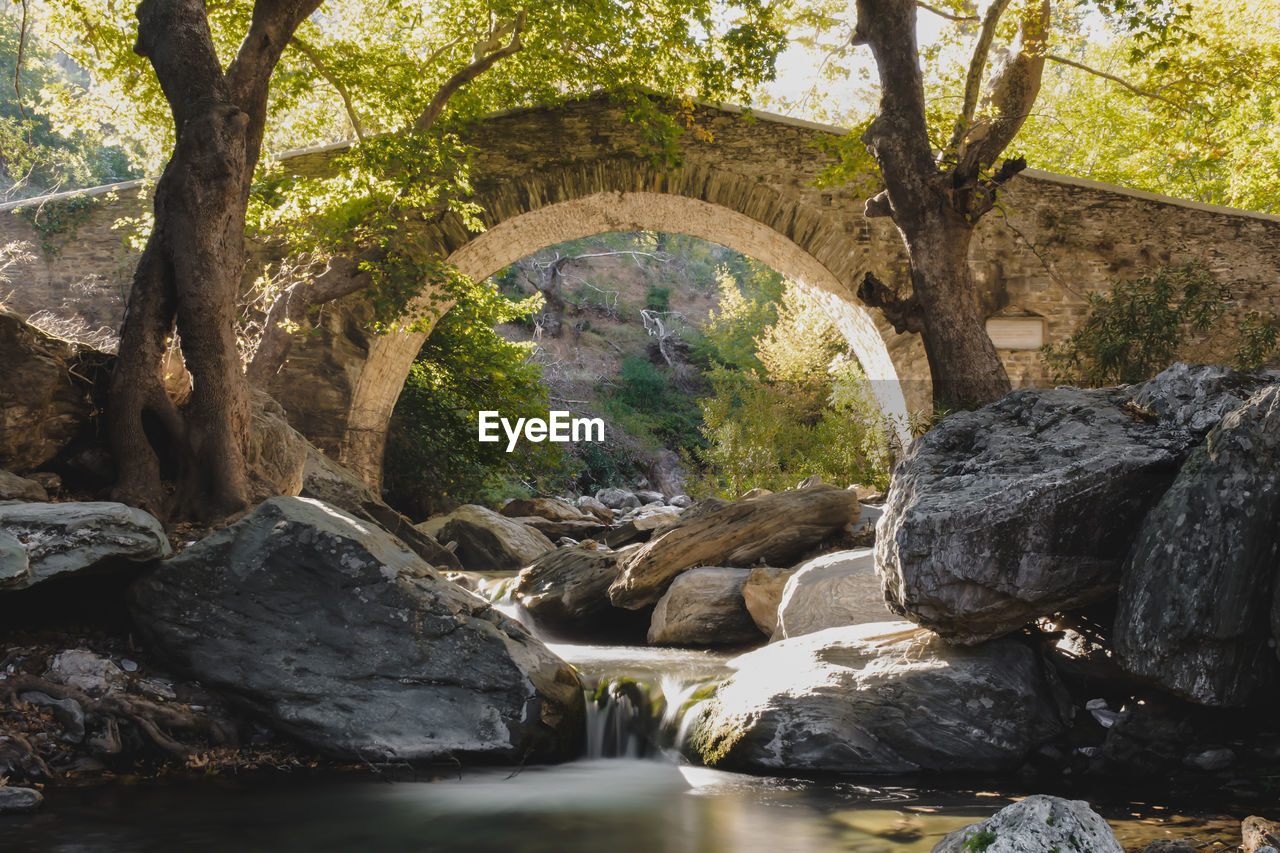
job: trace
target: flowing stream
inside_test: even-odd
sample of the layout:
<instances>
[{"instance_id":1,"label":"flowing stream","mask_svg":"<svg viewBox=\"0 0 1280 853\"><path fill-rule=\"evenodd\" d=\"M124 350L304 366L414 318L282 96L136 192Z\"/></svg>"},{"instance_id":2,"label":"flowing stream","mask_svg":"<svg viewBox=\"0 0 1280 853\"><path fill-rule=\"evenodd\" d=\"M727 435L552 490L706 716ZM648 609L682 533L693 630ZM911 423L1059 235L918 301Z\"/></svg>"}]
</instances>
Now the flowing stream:
<instances>
[{"instance_id":1,"label":"flowing stream","mask_svg":"<svg viewBox=\"0 0 1280 853\"><path fill-rule=\"evenodd\" d=\"M866 781L754 777L687 765L675 750L680 714L702 685L727 673L727 655L670 649L552 644L553 650L578 668L589 693L589 756L557 767L468 768L446 778L391 783L345 778L214 778L51 792L45 810L36 816L0 818L0 851L56 851L60 853L133 853L137 851L467 851L471 853L628 853L632 851L683 853L928 853L943 835L993 813L1023 791L995 791L965 786L942 789ZM1202 839L1238 837L1240 814L1186 814L1161 803L1121 801L1100 806L1129 850L1154 839L1190 836Z\"/></svg>"}]
</instances>

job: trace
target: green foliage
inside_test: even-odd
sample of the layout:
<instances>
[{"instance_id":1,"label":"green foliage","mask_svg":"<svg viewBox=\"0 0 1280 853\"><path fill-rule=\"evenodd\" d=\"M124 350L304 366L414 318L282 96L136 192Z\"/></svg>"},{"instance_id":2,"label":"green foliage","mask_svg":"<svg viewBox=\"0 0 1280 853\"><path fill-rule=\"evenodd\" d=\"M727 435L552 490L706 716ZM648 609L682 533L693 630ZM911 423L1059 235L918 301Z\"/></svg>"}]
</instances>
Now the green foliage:
<instances>
[{"instance_id":1,"label":"green foliage","mask_svg":"<svg viewBox=\"0 0 1280 853\"><path fill-rule=\"evenodd\" d=\"M1275 132L1277 113L1274 82L1280 74L1280 0L1252 0L1246 4L1226 0L1199 0L1194 4L1174 4L1147 31L1103 33L1091 41L1077 35L1059 50L1075 61L1122 76L1145 95L1074 68L1053 64L1047 67L1038 105L1011 152L1026 156L1034 166L1205 202L1272 212L1280 211L1280 172L1273 167L1280 155L1280 135Z\"/></svg>"},{"instance_id":2,"label":"green foliage","mask_svg":"<svg viewBox=\"0 0 1280 853\"><path fill-rule=\"evenodd\" d=\"M1242 369L1254 369L1264 366L1280 352L1280 331L1273 322L1264 321L1257 311L1248 311L1241 317L1239 327L1240 340L1235 359L1236 366Z\"/></svg>"},{"instance_id":3,"label":"green foliage","mask_svg":"<svg viewBox=\"0 0 1280 853\"><path fill-rule=\"evenodd\" d=\"M385 468L389 502L414 517L425 517L451 501L488 503L537 490L541 482L562 477L568 461L560 444L521 442L513 453L506 453L506 442L484 443L477 442L477 412L494 409L511 420L521 417L547 417L547 396L538 367L529 362L530 345L508 342L494 333L494 325L540 310L540 296L513 303L486 286L473 286L435 326L414 363L393 415Z\"/></svg>"},{"instance_id":4,"label":"green foliage","mask_svg":"<svg viewBox=\"0 0 1280 853\"><path fill-rule=\"evenodd\" d=\"M717 284L721 295L718 310L709 317L693 347L695 358L710 365L719 365L763 373L764 368L756 354L756 338L778 319L777 302L781 299L786 283L780 274L752 259L744 257L738 265L727 264L719 271Z\"/></svg>"},{"instance_id":5,"label":"green foliage","mask_svg":"<svg viewBox=\"0 0 1280 853\"><path fill-rule=\"evenodd\" d=\"M968 838L962 846L962 850L969 851L975 851L975 853L982 853L988 849L997 839L997 834L990 830L981 830Z\"/></svg>"},{"instance_id":6,"label":"green foliage","mask_svg":"<svg viewBox=\"0 0 1280 853\"><path fill-rule=\"evenodd\" d=\"M621 429L638 439L643 447L652 452L662 447L690 449L699 445L700 412L696 396L673 387L667 372L643 358L629 356L623 359L617 391L608 404L609 415Z\"/></svg>"},{"instance_id":7,"label":"green foliage","mask_svg":"<svg viewBox=\"0 0 1280 853\"><path fill-rule=\"evenodd\" d=\"M449 100L445 122L471 120L495 110L559 101L599 89L628 93L620 96L643 113L642 89L718 101L748 100L755 84L774 75L773 61L784 41L783 22L774 3L755 0L728 5L717 0L661 0L625 8L606 0L584 0L572 3L527 3L514 0L435 0L408 4L398 0L327 0L322 11L304 22L282 57L271 86L265 150L278 151L362 135L366 138L411 127L443 84L482 54L510 41L512 21L523 14L522 49L464 85ZM65 119L88 128L110 117L123 134L140 142L139 160L154 170L172 148L172 126L164 98L146 60L133 53L137 22L112 0L50 0L41 29L92 75L86 91L62 101ZM232 0L209 7L210 30L220 56L228 62L244 37L252 7L250 0ZM680 125L658 133L660 149L673 132L691 129Z\"/></svg>"},{"instance_id":8,"label":"green foliage","mask_svg":"<svg viewBox=\"0 0 1280 853\"><path fill-rule=\"evenodd\" d=\"M756 486L776 490L793 487L798 481L817 473L827 482L887 486L890 457L890 430L858 365L844 355L844 346L832 322L794 285L788 283L776 312L777 319L753 337L756 368L719 364L708 373L712 394L702 401L702 430L707 447L693 454L703 468L702 480L693 491L733 497ZM756 320L748 311L728 315L748 324ZM725 339L734 340L738 334L722 329Z\"/></svg>"},{"instance_id":9,"label":"green foliage","mask_svg":"<svg viewBox=\"0 0 1280 853\"><path fill-rule=\"evenodd\" d=\"M0 14L0 75L7 83L0 91L0 193L10 199L31 197L59 190L79 188L124 180L138 176L109 123L79 127L67 126L60 111L58 93L79 88L77 73L58 61L48 43L34 32L34 23L29 21L24 35L19 17ZM22 48L22 67L15 75L20 43Z\"/></svg>"},{"instance_id":10,"label":"green foliage","mask_svg":"<svg viewBox=\"0 0 1280 853\"><path fill-rule=\"evenodd\" d=\"M88 218L98 199L89 196L78 195L65 198L55 198L17 208L14 213L29 223L39 236L41 249L47 259L55 259L60 255L65 244Z\"/></svg>"},{"instance_id":11,"label":"green foliage","mask_svg":"<svg viewBox=\"0 0 1280 853\"><path fill-rule=\"evenodd\" d=\"M668 399L669 393L666 378L660 370L648 360L634 356L628 356L622 361L618 400L631 408L641 411L660 411Z\"/></svg>"},{"instance_id":12,"label":"green foliage","mask_svg":"<svg viewBox=\"0 0 1280 853\"><path fill-rule=\"evenodd\" d=\"M1072 382L1092 387L1143 381L1168 366L1193 335L1206 336L1213 331L1227 310L1231 293L1201 262L1191 261L1158 269L1148 276L1116 283L1109 293L1089 293L1089 314L1082 326L1071 336L1057 345L1047 345L1041 350L1057 382ZM1246 315L1237 360L1243 366L1256 366L1266 360L1276 348L1276 329L1254 313Z\"/></svg>"},{"instance_id":13,"label":"green foliage","mask_svg":"<svg viewBox=\"0 0 1280 853\"><path fill-rule=\"evenodd\" d=\"M662 287L655 285L651 285L646 294L645 307L650 310L661 312L666 312L670 310L670 301L671 289L668 287Z\"/></svg>"}]
</instances>

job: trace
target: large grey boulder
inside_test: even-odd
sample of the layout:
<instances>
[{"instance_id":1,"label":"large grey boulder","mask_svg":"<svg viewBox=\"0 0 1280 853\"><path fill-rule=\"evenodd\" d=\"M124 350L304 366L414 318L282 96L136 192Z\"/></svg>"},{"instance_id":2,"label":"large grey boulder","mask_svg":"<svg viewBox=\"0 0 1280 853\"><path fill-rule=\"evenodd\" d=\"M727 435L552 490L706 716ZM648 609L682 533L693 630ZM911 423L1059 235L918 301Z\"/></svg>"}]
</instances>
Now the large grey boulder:
<instances>
[{"instance_id":1,"label":"large grey boulder","mask_svg":"<svg viewBox=\"0 0 1280 853\"><path fill-rule=\"evenodd\" d=\"M615 510L625 510L641 506L641 502L635 494L622 488L610 487L597 492L594 498L610 509Z\"/></svg>"},{"instance_id":2,"label":"large grey boulder","mask_svg":"<svg viewBox=\"0 0 1280 853\"><path fill-rule=\"evenodd\" d=\"M1271 601L1259 592L1270 589L1280 574L1280 384L1258 393L1244 406L1228 414L1188 458L1171 487L1146 518L1121 575L1113 642L1119 665L1129 673L1156 684L1196 703L1213 706L1243 706L1275 680L1276 659L1269 649Z\"/></svg>"},{"instance_id":3,"label":"large grey boulder","mask_svg":"<svg viewBox=\"0 0 1280 853\"><path fill-rule=\"evenodd\" d=\"M591 546L554 549L538 558L520 572L512 590L516 600L528 610L538 625L556 632L576 635L589 634L610 624L619 612L609 601L608 588L617 577L619 552L597 550Z\"/></svg>"},{"instance_id":4,"label":"large grey boulder","mask_svg":"<svg viewBox=\"0 0 1280 853\"><path fill-rule=\"evenodd\" d=\"M592 496L585 495L577 498L575 502L576 507L605 523L611 523L614 518L614 511Z\"/></svg>"},{"instance_id":5,"label":"large grey boulder","mask_svg":"<svg viewBox=\"0 0 1280 853\"><path fill-rule=\"evenodd\" d=\"M456 543L455 553L465 570L485 572L521 569L555 547L551 540L539 532L478 505L464 505L450 513L447 520L439 529L438 541L445 544Z\"/></svg>"},{"instance_id":6,"label":"large grey boulder","mask_svg":"<svg viewBox=\"0 0 1280 853\"><path fill-rule=\"evenodd\" d=\"M876 555L891 608L957 643L973 644L1010 633L1031 620L1110 598L1140 522L1172 482L1182 459L1217 419L1275 380L1265 372L1234 373L1224 368L1175 366L1144 384L1117 389L1022 389L978 411L953 414L912 444L896 471L877 533Z\"/></svg>"},{"instance_id":7,"label":"large grey boulder","mask_svg":"<svg viewBox=\"0 0 1280 853\"><path fill-rule=\"evenodd\" d=\"M170 544L159 522L144 511L115 502L68 502L64 503L0 503L0 534L6 534L10 541L7 550L0 542L0 550L11 551L9 560L0 555L0 587L11 589L26 588L58 576L103 567L117 561L141 562L161 558L171 553ZM25 574L12 571L17 559L12 553L12 540L22 544L28 565Z\"/></svg>"},{"instance_id":8,"label":"large grey boulder","mask_svg":"<svg viewBox=\"0 0 1280 853\"><path fill-rule=\"evenodd\" d=\"M557 760L575 756L583 741L584 709L581 687L571 668L487 602L450 583L397 540L376 527L319 502L300 498L275 498L262 503L251 515L187 549L133 585L130 603L140 632L156 651L205 684L224 691L281 730L328 754L359 760L425 762L465 759L498 761Z\"/></svg>"},{"instance_id":9,"label":"large grey boulder","mask_svg":"<svg viewBox=\"0 0 1280 853\"><path fill-rule=\"evenodd\" d=\"M749 643L760 643L765 639L746 607L741 589L752 570L721 567L703 567L684 572L676 578L654 608L647 639L650 644L685 646L739 646Z\"/></svg>"},{"instance_id":10,"label":"large grey boulder","mask_svg":"<svg viewBox=\"0 0 1280 853\"><path fill-rule=\"evenodd\" d=\"M826 554L804 562L787 582L778 610L778 618L774 638L794 637L834 627L892 621L895 617L885 603L880 581L875 568L874 549L864 548Z\"/></svg>"},{"instance_id":11,"label":"large grey boulder","mask_svg":"<svg viewBox=\"0 0 1280 853\"><path fill-rule=\"evenodd\" d=\"M730 503L705 502L685 511L679 521L661 529L657 536L621 562L622 573L610 590L611 600L618 606L636 609L656 602L679 573L697 566L747 567L760 562L772 565L789 565L832 537L848 532L859 517L860 506L854 493L831 487L820 486L797 491L788 491Z\"/></svg>"},{"instance_id":12,"label":"large grey boulder","mask_svg":"<svg viewBox=\"0 0 1280 853\"><path fill-rule=\"evenodd\" d=\"M1123 849L1105 820L1084 801L1072 801L1046 795L1033 795L1002 809L990 818L949 834L933 848L932 853L966 853L977 850L989 853L1105 853L1123 853Z\"/></svg>"},{"instance_id":13,"label":"large grey boulder","mask_svg":"<svg viewBox=\"0 0 1280 853\"><path fill-rule=\"evenodd\" d=\"M824 771L861 774L891 774L921 771L986 772L1016 769L1031 750L1064 730L1060 705L1034 650L1014 640L1001 640L971 648L953 646L909 623L895 622L831 629L773 643L730 662L737 673L717 688L713 696L690 712L685 752L711 766L758 772Z\"/></svg>"}]
</instances>

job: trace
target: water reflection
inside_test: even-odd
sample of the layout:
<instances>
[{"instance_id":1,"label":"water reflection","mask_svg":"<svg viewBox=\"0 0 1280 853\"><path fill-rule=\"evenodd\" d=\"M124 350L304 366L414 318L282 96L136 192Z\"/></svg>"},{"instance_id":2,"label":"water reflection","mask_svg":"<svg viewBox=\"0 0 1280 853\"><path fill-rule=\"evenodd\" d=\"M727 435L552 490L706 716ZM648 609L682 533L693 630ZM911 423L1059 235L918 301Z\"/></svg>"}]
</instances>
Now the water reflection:
<instances>
[{"instance_id":1,"label":"water reflection","mask_svg":"<svg viewBox=\"0 0 1280 853\"><path fill-rule=\"evenodd\" d=\"M984 792L936 791L752 777L655 761L607 760L526 769L513 775L509 768L464 772L460 778L397 784L346 780L214 780L50 793L47 810L38 816L0 819L0 851L56 851L60 853L128 853L147 851L415 851L479 851L483 853L600 853L604 851L651 851L655 853L838 853L927 853L945 833L989 815L1011 799ZM1238 831L1238 816L1182 817L1145 808L1135 819L1125 807L1108 813L1126 848L1133 849L1159 837L1227 838Z\"/></svg>"}]
</instances>

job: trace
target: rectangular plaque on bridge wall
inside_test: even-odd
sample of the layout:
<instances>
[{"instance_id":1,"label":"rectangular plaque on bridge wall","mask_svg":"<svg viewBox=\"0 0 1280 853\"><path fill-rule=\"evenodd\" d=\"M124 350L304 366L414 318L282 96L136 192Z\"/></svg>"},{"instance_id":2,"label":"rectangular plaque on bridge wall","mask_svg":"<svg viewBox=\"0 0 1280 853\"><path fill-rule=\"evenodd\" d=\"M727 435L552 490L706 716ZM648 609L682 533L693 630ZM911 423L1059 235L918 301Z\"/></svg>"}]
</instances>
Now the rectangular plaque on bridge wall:
<instances>
[{"instance_id":1,"label":"rectangular plaque on bridge wall","mask_svg":"<svg viewBox=\"0 0 1280 853\"><path fill-rule=\"evenodd\" d=\"M986 331L997 349L1022 350L1032 350L1040 348L1044 343L1044 319L1037 316L995 316L986 320Z\"/></svg>"}]
</instances>

